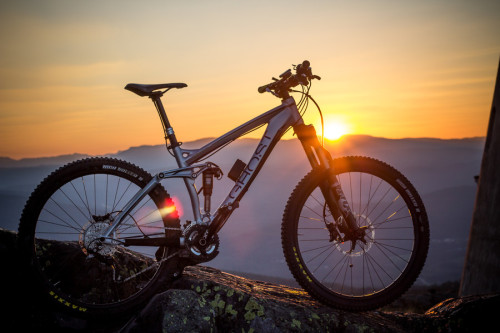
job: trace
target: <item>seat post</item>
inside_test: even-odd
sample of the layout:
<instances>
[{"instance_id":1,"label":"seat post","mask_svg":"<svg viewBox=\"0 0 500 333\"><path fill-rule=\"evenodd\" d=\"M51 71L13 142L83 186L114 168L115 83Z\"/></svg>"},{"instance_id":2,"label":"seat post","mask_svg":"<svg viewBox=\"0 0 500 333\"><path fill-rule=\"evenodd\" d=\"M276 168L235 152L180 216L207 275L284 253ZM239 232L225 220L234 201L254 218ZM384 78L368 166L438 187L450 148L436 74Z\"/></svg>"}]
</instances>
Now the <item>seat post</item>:
<instances>
[{"instance_id":1,"label":"seat post","mask_svg":"<svg viewBox=\"0 0 500 333\"><path fill-rule=\"evenodd\" d=\"M166 143L168 148L172 148L175 152L180 145L176 138L174 131L169 121L162 103L161 100L163 93L159 92L153 92L150 96L157 110L163 126ZM170 141L170 146L168 145L168 141Z\"/></svg>"}]
</instances>

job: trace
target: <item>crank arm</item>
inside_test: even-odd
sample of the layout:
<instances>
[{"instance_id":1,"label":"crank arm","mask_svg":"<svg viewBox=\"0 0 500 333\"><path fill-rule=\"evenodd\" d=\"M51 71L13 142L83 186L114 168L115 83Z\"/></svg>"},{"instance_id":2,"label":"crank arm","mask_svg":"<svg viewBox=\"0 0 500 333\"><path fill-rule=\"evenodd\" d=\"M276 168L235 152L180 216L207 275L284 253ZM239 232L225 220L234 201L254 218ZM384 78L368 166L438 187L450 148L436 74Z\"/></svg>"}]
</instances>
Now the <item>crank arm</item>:
<instances>
[{"instance_id":1,"label":"crank arm","mask_svg":"<svg viewBox=\"0 0 500 333\"><path fill-rule=\"evenodd\" d=\"M159 246L174 247L179 248L184 242L184 238L182 237L174 239L169 239L165 237L155 237L153 238L128 238L124 239L124 246Z\"/></svg>"}]
</instances>

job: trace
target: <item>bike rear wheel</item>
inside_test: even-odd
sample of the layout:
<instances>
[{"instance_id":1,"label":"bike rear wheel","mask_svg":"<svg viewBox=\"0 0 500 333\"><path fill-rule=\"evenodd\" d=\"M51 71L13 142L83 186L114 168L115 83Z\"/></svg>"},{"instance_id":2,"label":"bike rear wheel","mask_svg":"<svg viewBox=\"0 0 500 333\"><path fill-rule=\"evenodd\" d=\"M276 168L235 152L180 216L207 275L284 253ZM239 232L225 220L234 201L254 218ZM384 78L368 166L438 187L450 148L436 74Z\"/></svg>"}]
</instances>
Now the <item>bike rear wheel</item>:
<instances>
[{"instance_id":1,"label":"bike rear wheel","mask_svg":"<svg viewBox=\"0 0 500 333\"><path fill-rule=\"evenodd\" d=\"M359 311L377 308L389 303L398 297L410 287L418 276L425 262L429 243L429 229L427 215L421 199L412 184L399 172L385 163L367 157L346 157L333 160L333 167L359 227L364 227L365 233L364 241L352 241L330 240L330 233L325 223L335 222L322 195L320 184L326 180L326 173L313 169L297 186L289 199L284 213L282 225L282 245L289 268L300 285L314 297L325 304L342 309Z\"/></svg>"},{"instance_id":2,"label":"bike rear wheel","mask_svg":"<svg viewBox=\"0 0 500 333\"><path fill-rule=\"evenodd\" d=\"M19 248L24 262L30 268L30 273L48 298L74 314L85 316L122 314L134 308L152 296L160 282L166 283L170 273L175 269L175 250L162 246L151 246L123 247L123 241L128 238L178 237L180 225L178 215L172 200L160 184L156 186L125 218L111 237L117 241L115 245L103 244L99 237L129 200L153 178L150 174L136 166L126 162L108 158L92 158L71 163L53 172L32 193L23 211L19 227Z\"/></svg>"}]
</instances>

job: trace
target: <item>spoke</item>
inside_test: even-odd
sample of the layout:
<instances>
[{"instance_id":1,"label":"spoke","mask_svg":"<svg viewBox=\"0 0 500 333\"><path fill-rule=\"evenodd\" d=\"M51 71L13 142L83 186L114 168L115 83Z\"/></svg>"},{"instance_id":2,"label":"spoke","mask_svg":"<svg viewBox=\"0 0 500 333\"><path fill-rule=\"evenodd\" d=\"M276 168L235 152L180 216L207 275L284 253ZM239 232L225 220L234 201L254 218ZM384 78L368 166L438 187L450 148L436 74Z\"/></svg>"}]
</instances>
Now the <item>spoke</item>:
<instances>
[{"instance_id":1,"label":"spoke","mask_svg":"<svg viewBox=\"0 0 500 333\"><path fill-rule=\"evenodd\" d=\"M128 224L124 225L127 227L121 229L117 227L117 231L119 234L123 234L129 230L134 227L138 227L136 228L139 229L140 233L140 235L144 235L144 234L141 228L142 227L149 229L160 229L164 230L165 226L161 226L149 225L150 224L157 224L164 221L160 220L157 220L159 221L154 221L152 222L139 225L133 224ZM135 233L139 234L139 232L136 231ZM123 227L124 224L119 225ZM148 236L152 235L148 233Z\"/></svg>"},{"instance_id":2,"label":"spoke","mask_svg":"<svg viewBox=\"0 0 500 333\"><path fill-rule=\"evenodd\" d=\"M408 216L404 216L396 218L395 218L388 220L384 220L380 222L374 223L372 223L372 226L378 226L384 224L388 222L392 222L390 223L397 221L409 218L411 219L411 215L406 215ZM378 227L377 229L379 229Z\"/></svg>"},{"instance_id":3,"label":"spoke","mask_svg":"<svg viewBox=\"0 0 500 333\"><path fill-rule=\"evenodd\" d=\"M342 261L342 265L338 271L338 272L331 284L333 289L334 284L337 279L338 278L340 274L343 270L344 265L346 264L348 260L347 256L345 256L341 259ZM343 289L343 285L341 285L341 290Z\"/></svg>"},{"instance_id":4,"label":"spoke","mask_svg":"<svg viewBox=\"0 0 500 333\"><path fill-rule=\"evenodd\" d=\"M372 274L372 270L375 270L375 273L379 279L380 280L381 280L379 275L378 277L378 274L372 264L370 269L370 260L367 255L367 253L368 252L364 251L363 260L363 271L366 264L366 266L371 285L372 291L375 292L376 290L375 284L374 282L374 278ZM364 279L363 281L363 286L364 284ZM382 283L383 286L383 282L381 281Z\"/></svg>"},{"instance_id":5,"label":"spoke","mask_svg":"<svg viewBox=\"0 0 500 333\"><path fill-rule=\"evenodd\" d=\"M324 204L317 199L313 194L312 192L310 196L311 197L320 205L318 206L323 206Z\"/></svg>"},{"instance_id":6,"label":"spoke","mask_svg":"<svg viewBox=\"0 0 500 333\"><path fill-rule=\"evenodd\" d=\"M402 241L412 241L415 239L411 238L377 238L376 241L383 240Z\"/></svg>"},{"instance_id":7,"label":"spoke","mask_svg":"<svg viewBox=\"0 0 500 333\"><path fill-rule=\"evenodd\" d=\"M79 224L65 209L60 206L58 202L56 202L51 196L50 200L54 202L59 208L60 209L77 225L81 228L82 228L82 225ZM51 214L55 217L64 222L63 220L56 216L52 213L46 209L44 207L44 211L45 210Z\"/></svg>"},{"instance_id":8,"label":"spoke","mask_svg":"<svg viewBox=\"0 0 500 333\"><path fill-rule=\"evenodd\" d=\"M379 250L386 258L399 272L401 275L402 271L401 268L393 262L393 261L385 251L383 251L383 248L377 244L375 244Z\"/></svg>"},{"instance_id":9,"label":"spoke","mask_svg":"<svg viewBox=\"0 0 500 333\"><path fill-rule=\"evenodd\" d=\"M385 198L392 188L393 187L388 187L387 191L385 193L382 197L373 208L367 215L368 218L378 206Z\"/></svg>"},{"instance_id":10,"label":"spoke","mask_svg":"<svg viewBox=\"0 0 500 333\"><path fill-rule=\"evenodd\" d=\"M121 181L121 177L118 177L118 180L116 188L113 202L112 209L111 211L115 211L116 209L116 204L117 206L116 200Z\"/></svg>"},{"instance_id":11,"label":"spoke","mask_svg":"<svg viewBox=\"0 0 500 333\"><path fill-rule=\"evenodd\" d=\"M353 189L352 185L351 172L349 172L349 187L351 199L350 204L351 206L354 203L353 198Z\"/></svg>"},{"instance_id":12,"label":"spoke","mask_svg":"<svg viewBox=\"0 0 500 333\"><path fill-rule=\"evenodd\" d=\"M85 183L83 176L82 175L81 179L84 190L85 197L86 203L86 205L89 211L90 215L92 215L90 207L88 200L88 199Z\"/></svg>"},{"instance_id":13,"label":"spoke","mask_svg":"<svg viewBox=\"0 0 500 333\"><path fill-rule=\"evenodd\" d=\"M304 207L308 208L310 211L317 215L322 219L323 219L323 216L318 213L307 205L305 204L304 203Z\"/></svg>"},{"instance_id":14,"label":"spoke","mask_svg":"<svg viewBox=\"0 0 500 333\"><path fill-rule=\"evenodd\" d=\"M63 227L72 229L78 232L79 234L80 230L70 225L66 224L62 224L45 220L39 219L38 222L40 222L55 225ZM39 231L38 233L40 233Z\"/></svg>"},{"instance_id":15,"label":"spoke","mask_svg":"<svg viewBox=\"0 0 500 333\"><path fill-rule=\"evenodd\" d=\"M413 252L413 249L408 249L392 245L386 243L380 242L378 240L375 242L386 247L390 247L392 248L401 250L409 252Z\"/></svg>"},{"instance_id":16,"label":"spoke","mask_svg":"<svg viewBox=\"0 0 500 333\"><path fill-rule=\"evenodd\" d=\"M384 244L380 243L375 243L375 244L379 249L382 253L383 252L387 251L397 257L401 260L408 264L409 260L407 260L399 255L399 254L393 251L389 248L387 248ZM392 260L391 261L392 263ZM402 271L401 272L402 274Z\"/></svg>"},{"instance_id":17,"label":"spoke","mask_svg":"<svg viewBox=\"0 0 500 333\"><path fill-rule=\"evenodd\" d=\"M380 218L379 217L383 215L389 208L392 204L396 202L396 200L400 197L399 194L398 195L383 211L375 218L372 220L376 221ZM391 217L398 213L402 209L407 207L406 203L403 203L403 206L402 206L398 209L389 215L384 221L388 221Z\"/></svg>"},{"instance_id":18,"label":"spoke","mask_svg":"<svg viewBox=\"0 0 500 333\"><path fill-rule=\"evenodd\" d=\"M80 194L75 187L73 183L73 181L71 181L69 182L72 187L79 198L82 202L83 206L85 206L87 209L89 215L85 217L88 219L90 219L92 215L90 209L83 199Z\"/></svg>"},{"instance_id":19,"label":"spoke","mask_svg":"<svg viewBox=\"0 0 500 333\"><path fill-rule=\"evenodd\" d=\"M97 216L97 199L96 182L96 174L93 174L94 182L94 202L95 214L93 214Z\"/></svg>"},{"instance_id":20,"label":"spoke","mask_svg":"<svg viewBox=\"0 0 500 333\"><path fill-rule=\"evenodd\" d=\"M300 252L305 253L321 249L327 247L328 247L328 248L333 246L335 244L329 244L325 245L318 247L302 251Z\"/></svg>"},{"instance_id":21,"label":"spoke","mask_svg":"<svg viewBox=\"0 0 500 333\"><path fill-rule=\"evenodd\" d=\"M379 227L375 229L380 230L385 230L402 229L412 229L414 228L411 226L406 227L402 226L400 227Z\"/></svg>"},{"instance_id":22,"label":"spoke","mask_svg":"<svg viewBox=\"0 0 500 333\"><path fill-rule=\"evenodd\" d=\"M76 205L74 201L60 188L57 190L60 191L76 208L84 217L86 219L88 219L88 216L83 212L82 211L78 205Z\"/></svg>"},{"instance_id":23,"label":"spoke","mask_svg":"<svg viewBox=\"0 0 500 333\"><path fill-rule=\"evenodd\" d=\"M362 174L360 171L359 176L359 199L358 212L362 211L361 210L362 204ZM359 213L358 220L358 226L360 223L361 213L360 215Z\"/></svg>"},{"instance_id":24,"label":"spoke","mask_svg":"<svg viewBox=\"0 0 500 333\"><path fill-rule=\"evenodd\" d=\"M378 266L380 270L388 276L391 281L395 281L394 280L386 270L381 266L379 262L372 257L369 253L366 253L369 258L371 258L371 261L372 259L374 263Z\"/></svg>"},{"instance_id":25,"label":"spoke","mask_svg":"<svg viewBox=\"0 0 500 333\"><path fill-rule=\"evenodd\" d=\"M133 214L127 215L128 218L133 220L134 222L134 224L127 225L131 227L135 225L139 228L141 227L139 226L147 226L145 225L156 223L160 221L163 222L163 220L159 220L146 223L139 225L139 222L143 220L145 218L151 215L153 213L158 211L156 209L152 209L151 212L146 215L140 219L139 220L135 220L131 215L133 215ZM145 202L139 209L138 208L134 214L137 213L137 211L145 205ZM121 229L123 230L127 230L128 228L124 228L126 229ZM123 225L123 223L120 224ZM146 202L147 204L147 201Z\"/></svg>"},{"instance_id":26,"label":"spoke","mask_svg":"<svg viewBox=\"0 0 500 333\"><path fill-rule=\"evenodd\" d=\"M62 222L70 228L77 230L79 230L73 226L72 226L62 219L57 216L47 209L45 208L42 209L54 217Z\"/></svg>"},{"instance_id":27,"label":"spoke","mask_svg":"<svg viewBox=\"0 0 500 333\"><path fill-rule=\"evenodd\" d=\"M351 285L351 295L354 295L353 280L353 263L352 261L353 257L350 257L350 263L349 267L350 269Z\"/></svg>"},{"instance_id":28,"label":"spoke","mask_svg":"<svg viewBox=\"0 0 500 333\"><path fill-rule=\"evenodd\" d=\"M130 215L134 215L134 214L138 213L138 211L142 209L147 203L152 202L152 199L149 195L147 200L141 199L145 202L140 201L142 202L141 206L136 207L133 212L131 211ZM156 204L154 207L149 214L150 214L157 211L156 206ZM139 222L146 217L150 215L145 215L147 216L144 216L140 219L136 221Z\"/></svg>"},{"instance_id":29,"label":"spoke","mask_svg":"<svg viewBox=\"0 0 500 333\"><path fill-rule=\"evenodd\" d=\"M337 262L328 273L329 274L327 274L323 277L321 281L323 282L335 269L339 264L345 260L345 257L340 256L340 258ZM333 285L334 281L332 283L332 288L329 289L333 289ZM333 250L335 250L334 248Z\"/></svg>"},{"instance_id":30,"label":"spoke","mask_svg":"<svg viewBox=\"0 0 500 333\"><path fill-rule=\"evenodd\" d=\"M302 242L303 241L329 241L329 239L302 239L298 240Z\"/></svg>"},{"instance_id":31,"label":"spoke","mask_svg":"<svg viewBox=\"0 0 500 333\"><path fill-rule=\"evenodd\" d=\"M116 205L118 205L121 201L126 193L127 193L129 189L132 184L130 181L127 187L124 192L123 192L121 196L117 202ZM115 208L115 206L113 210L114 212Z\"/></svg>"},{"instance_id":32,"label":"spoke","mask_svg":"<svg viewBox=\"0 0 500 333\"><path fill-rule=\"evenodd\" d=\"M348 256L346 256L346 261L346 265L345 269L342 283L341 292L343 292L346 281L347 273L352 264L352 257ZM351 282L351 286L352 288L352 284ZM352 293L352 289L351 287L351 291ZM349 261L349 264L347 264L348 263Z\"/></svg>"},{"instance_id":33,"label":"spoke","mask_svg":"<svg viewBox=\"0 0 500 333\"><path fill-rule=\"evenodd\" d=\"M305 219L313 220L314 221L318 221L324 223L324 221L320 219L309 217L301 215L298 217Z\"/></svg>"},{"instance_id":34,"label":"spoke","mask_svg":"<svg viewBox=\"0 0 500 333\"><path fill-rule=\"evenodd\" d=\"M150 212L146 215L137 220L137 223L141 222L141 221L150 216L150 215L155 213L159 211L156 209L155 208L157 207L153 207ZM130 215L134 215L135 214L142 208L150 201L152 201L150 197L144 204L133 213Z\"/></svg>"},{"instance_id":35,"label":"spoke","mask_svg":"<svg viewBox=\"0 0 500 333\"><path fill-rule=\"evenodd\" d=\"M385 224L386 223L399 220L399 219L408 218L408 217L411 218L411 215L409 215L392 219L390 218L392 217L401 211L402 209L407 208L406 204L404 205L396 211L392 213L392 214L381 222L377 223L377 225ZM377 218L373 220L376 221L377 221L378 217Z\"/></svg>"},{"instance_id":36,"label":"spoke","mask_svg":"<svg viewBox=\"0 0 500 333\"><path fill-rule=\"evenodd\" d=\"M105 212L107 212L108 208L108 182L109 176L110 175L106 174L106 182L105 199Z\"/></svg>"},{"instance_id":37,"label":"spoke","mask_svg":"<svg viewBox=\"0 0 500 333\"><path fill-rule=\"evenodd\" d=\"M317 202L320 207L323 207L322 211L323 215L322 217L320 214L317 214L321 216L321 221L324 222L328 219L326 218L332 216L332 220L334 220L332 215L329 209L326 209L328 206L325 199L323 202L319 200L311 193L310 197L311 196ZM320 189L319 192L319 193L322 197L323 195ZM319 189L319 186L318 187Z\"/></svg>"},{"instance_id":38,"label":"spoke","mask_svg":"<svg viewBox=\"0 0 500 333\"><path fill-rule=\"evenodd\" d=\"M163 222L163 220L156 220L154 221L153 221L145 223L139 225L134 223L129 224L121 223L120 226L124 226L128 227L124 229L120 229L124 231L132 227L138 227L157 228L164 228L164 226L154 226L154 224L158 224L159 222ZM130 221L130 218L129 219Z\"/></svg>"},{"instance_id":39,"label":"spoke","mask_svg":"<svg viewBox=\"0 0 500 333\"><path fill-rule=\"evenodd\" d=\"M378 190L381 185L383 181L381 178L378 184L373 193L374 194L371 194L373 179L374 178L373 174L370 180L370 186L368 202L363 210L360 214L361 215L363 215L367 210L368 212L371 201L375 196L375 195L378 191ZM367 215L369 215L368 213Z\"/></svg>"},{"instance_id":40,"label":"spoke","mask_svg":"<svg viewBox=\"0 0 500 333\"><path fill-rule=\"evenodd\" d=\"M313 261L314 260L318 257L325 252L329 250L329 248L328 248L324 250L312 258L308 260L308 263ZM320 264L314 271L313 273L319 268L330 255L331 253L320 263ZM333 248L330 250L334 251L335 249Z\"/></svg>"},{"instance_id":41,"label":"spoke","mask_svg":"<svg viewBox=\"0 0 500 333\"><path fill-rule=\"evenodd\" d=\"M365 295L365 255L363 255L362 258L362 294ZM366 252L367 251L363 250L363 253L366 254Z\"/></svg>"},{"instance_id":42,"label":"spoke","mask_svg":"<svg viewBox=\"0 0 500 333\"><path fill-rule=\"evenodd\" d=\"M378 230L392 230L399 229L397 230L402 229L412 229L413 231L413 227L384 227L380 228L375 228Z\"/></svg>"},{"instance_id":43,"label":"spoke","mask_svg":"<svg viewBox=\"0 0 500 333\"><path fill-rule=\"evenodd\" d=\"M380 282L383 288L385 288L385 285L382 279L379 274L377 269L375 268L374 263L375 259L371 257L372 256L367 253L369 252L365 252L366 257L368 264L368 268L371 264L372 269ZM376 290L372 280L372 285L375 292Z\"/></svg>"}]
</instances>

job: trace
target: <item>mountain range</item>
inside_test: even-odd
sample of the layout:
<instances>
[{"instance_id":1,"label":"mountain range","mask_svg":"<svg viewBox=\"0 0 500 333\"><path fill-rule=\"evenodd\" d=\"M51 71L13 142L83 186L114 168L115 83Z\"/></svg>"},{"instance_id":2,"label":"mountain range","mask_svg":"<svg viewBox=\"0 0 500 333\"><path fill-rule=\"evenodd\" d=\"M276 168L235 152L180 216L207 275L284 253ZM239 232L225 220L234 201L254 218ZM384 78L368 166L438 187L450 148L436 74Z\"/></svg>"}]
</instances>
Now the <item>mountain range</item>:
<instances>
[{"instance_id":1,"label":"mountain range","mask_svg":"<svg viewBox=\"0 0 500 333\"><path fill-rule=\"evenodd\" d=\"M402 172L413 184L419 192L428 212L431 234L429 254L424 268L417 282L421 284L433 284L459 280L464 262L476 191L474 176L479 174L485 138L472 138L448 140L427 138L405 139L390 139L358 135L347 135L336 141L325 141L325 146L335 157L351 155L369 156L384 161ZM226 271L273 276L285 279L291 278L282 253L280 236L282 214L287 200L293 189L310 168L298 140L282 140L278 144L240 205L219 234L221 242L220 253L209 265ZM3 214L0 227L11 230L16 230L23 207L31 192L44 177L57 168L69 162L91 156L82 154L15 160L0 156L0 207ZM152 173L167 170L175 166L175 161L162 145L133 147L107 156L125 160L135 164ZM244 139L236 141L214 155L209 160L219 165L226 176L236 159L248 161L258 144L258 139ZM168 180L163 185L173 197L185 219L191 219L190 209L185 203L189 202L180 180ZM217 207L234 183L225 176L215 183L212 206ZM200 147L211 140L207 138L183 144L187 148Z\"/></svg>"}]
</instances>

